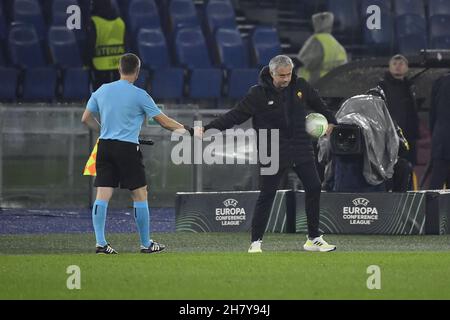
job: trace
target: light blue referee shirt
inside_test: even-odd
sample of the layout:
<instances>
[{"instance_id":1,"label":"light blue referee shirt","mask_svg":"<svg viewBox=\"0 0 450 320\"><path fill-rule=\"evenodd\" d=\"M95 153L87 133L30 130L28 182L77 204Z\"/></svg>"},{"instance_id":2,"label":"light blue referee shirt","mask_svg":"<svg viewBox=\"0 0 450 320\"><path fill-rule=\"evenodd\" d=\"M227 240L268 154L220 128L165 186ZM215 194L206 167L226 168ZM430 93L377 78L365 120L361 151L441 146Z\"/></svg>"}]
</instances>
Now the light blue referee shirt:
<instances>
[{"instance_id":1,"label":"light blue referee shirt","mask_svg":"<svg viewBox=\"0 0 450 320\"><path fill-rule=\"evenodd\" d=\"M90 112L100 114L101 130L99 139L111 139L129 142L138 144L138 137L141 130L141 127L146 115L150 118L159 115L161 111L147 92L137 87L125 80L119 80L114 82L102 85L99 89L92 94L87 104L87 108Z\"/></svg>"}]
</instances>

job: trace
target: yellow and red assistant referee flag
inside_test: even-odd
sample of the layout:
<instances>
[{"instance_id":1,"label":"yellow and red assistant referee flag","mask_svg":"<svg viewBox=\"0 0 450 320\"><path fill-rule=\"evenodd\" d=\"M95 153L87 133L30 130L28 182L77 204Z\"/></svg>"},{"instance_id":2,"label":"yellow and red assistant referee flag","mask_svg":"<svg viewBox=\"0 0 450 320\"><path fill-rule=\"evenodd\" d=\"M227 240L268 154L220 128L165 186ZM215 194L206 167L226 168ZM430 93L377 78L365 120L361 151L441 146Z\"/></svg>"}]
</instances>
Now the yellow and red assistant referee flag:
<instances>
[{"instance_id":1,"label":"yellow and red assistant referee flag","mask_svg":"<svg viewBox=\"0 0 450 320\"><path fill-rule=\"evenodd\" d=\"M96 159L98 144L98 139L94 147L86 164L84 170L83 175L92 176L96 176Z\"/></svg>"}]
</instances>

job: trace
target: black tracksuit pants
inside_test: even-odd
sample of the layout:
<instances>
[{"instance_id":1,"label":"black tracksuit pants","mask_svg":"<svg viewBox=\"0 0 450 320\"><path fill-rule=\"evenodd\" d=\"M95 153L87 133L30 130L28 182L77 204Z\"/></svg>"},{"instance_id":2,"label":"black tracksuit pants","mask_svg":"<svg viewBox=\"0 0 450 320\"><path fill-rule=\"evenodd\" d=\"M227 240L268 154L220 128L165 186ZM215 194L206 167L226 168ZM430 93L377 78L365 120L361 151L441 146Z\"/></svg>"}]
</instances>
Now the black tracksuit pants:
<instances>
[{"instance_id":1,"label":"black tracksuit pants","mask_svg":"<svg viewBox=\"0 0 450 320\"><path fill-rule=\"evenodd\" d=\"M307 218L308 236L313 237L320 236L319 231L319 218L321 185L314 159L310 161L294 165L292 168L302 182L305 190L305 205ZM281 180L285 172L290 167L284 167L279 169L278 173L274 175L260 175L260 194L257 201L252 220L252 242L263 238L264 233L266 229L272 206L275 196Z\"/></svg>"},{"instance_id":2,"label":"black tracksuit pants","mask_svg":"<svg viewBox=\"0 0 450 320\"><path fill-rule=\"evenodd\" d=\"M448 181L450 174L450 160L440 159L433 159L432 162L432 170L429 188L431 190L443 189L445 183L446 184L447 183L446 187L449 188Z\"/></svg>"}]
</instances>

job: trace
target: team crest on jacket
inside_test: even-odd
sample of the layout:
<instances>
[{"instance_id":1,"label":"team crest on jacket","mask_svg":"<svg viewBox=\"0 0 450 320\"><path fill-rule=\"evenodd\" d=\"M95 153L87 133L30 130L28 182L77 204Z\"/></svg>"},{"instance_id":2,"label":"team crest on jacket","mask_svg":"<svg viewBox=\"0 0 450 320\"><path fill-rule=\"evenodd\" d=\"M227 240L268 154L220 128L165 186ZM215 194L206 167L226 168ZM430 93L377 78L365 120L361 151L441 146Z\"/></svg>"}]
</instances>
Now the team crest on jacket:
<instances>
[{"instance_id":1,"label":"team crest on jacket","mask_svg":"<svg viewBox=\"0 0 450 320\"><path fill-rule=\"evenodd\" d=\"M300 99L302 99L303 95L301 91L299 91L298 90L297 95L299 98Z\"/></svg>"}]
</instances>

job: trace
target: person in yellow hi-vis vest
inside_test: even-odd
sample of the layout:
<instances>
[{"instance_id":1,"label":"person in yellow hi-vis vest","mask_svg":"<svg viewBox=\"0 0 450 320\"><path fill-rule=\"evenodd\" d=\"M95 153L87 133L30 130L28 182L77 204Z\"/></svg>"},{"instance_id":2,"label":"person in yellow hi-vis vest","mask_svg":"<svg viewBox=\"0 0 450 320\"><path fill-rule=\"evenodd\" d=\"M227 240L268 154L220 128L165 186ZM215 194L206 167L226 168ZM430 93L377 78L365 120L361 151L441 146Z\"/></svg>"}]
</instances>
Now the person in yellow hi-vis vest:
<instances>
[{"instance_id":1,"label":"person in yellow hi-vis vest","mask_svg":"<svg viewBox=\"0 0 450 320\"><path fill-rule=\"evenodd\" d=\"M305 43L299 53L297 58L302 63L302 67L297 70L297 76L303 78L313 84L331 70L339 66L348 62L347 54L345 48L335 39L331 33L333 28L334 16L331 12L322 12L313 15L312 20L314 29L314 33Z\"/></svg>"},{"instance_id":2,"label":"person in yellow hi-vis vest","mask_svg":"<svg viewBox=\"0 0 450 320\"><path fill-rule=\"evenodd\" d=\"M118 80L120 76L118 72L119 60L122 55L126 52L126 27L124 22L118 14L117 10L113 5L111 0L94 0L91 5L91 20L88 29L88 61L92 68L93 88L95 92L102 84L112 82Z\"/></svg>"},{"instance_id":3,"label":"person in yellow hi-vis vest","mask_svg":"<svg viewBox=\"0 0 450 320\"><path fill-rule=\"evenodd\" d=\"M96 168L96 158L98 147L98 139L96 143L94 146L92 151L90 155L83 171L83 175L88 176L95 176L97 175Z\"/></svg>"}]
</instances>

